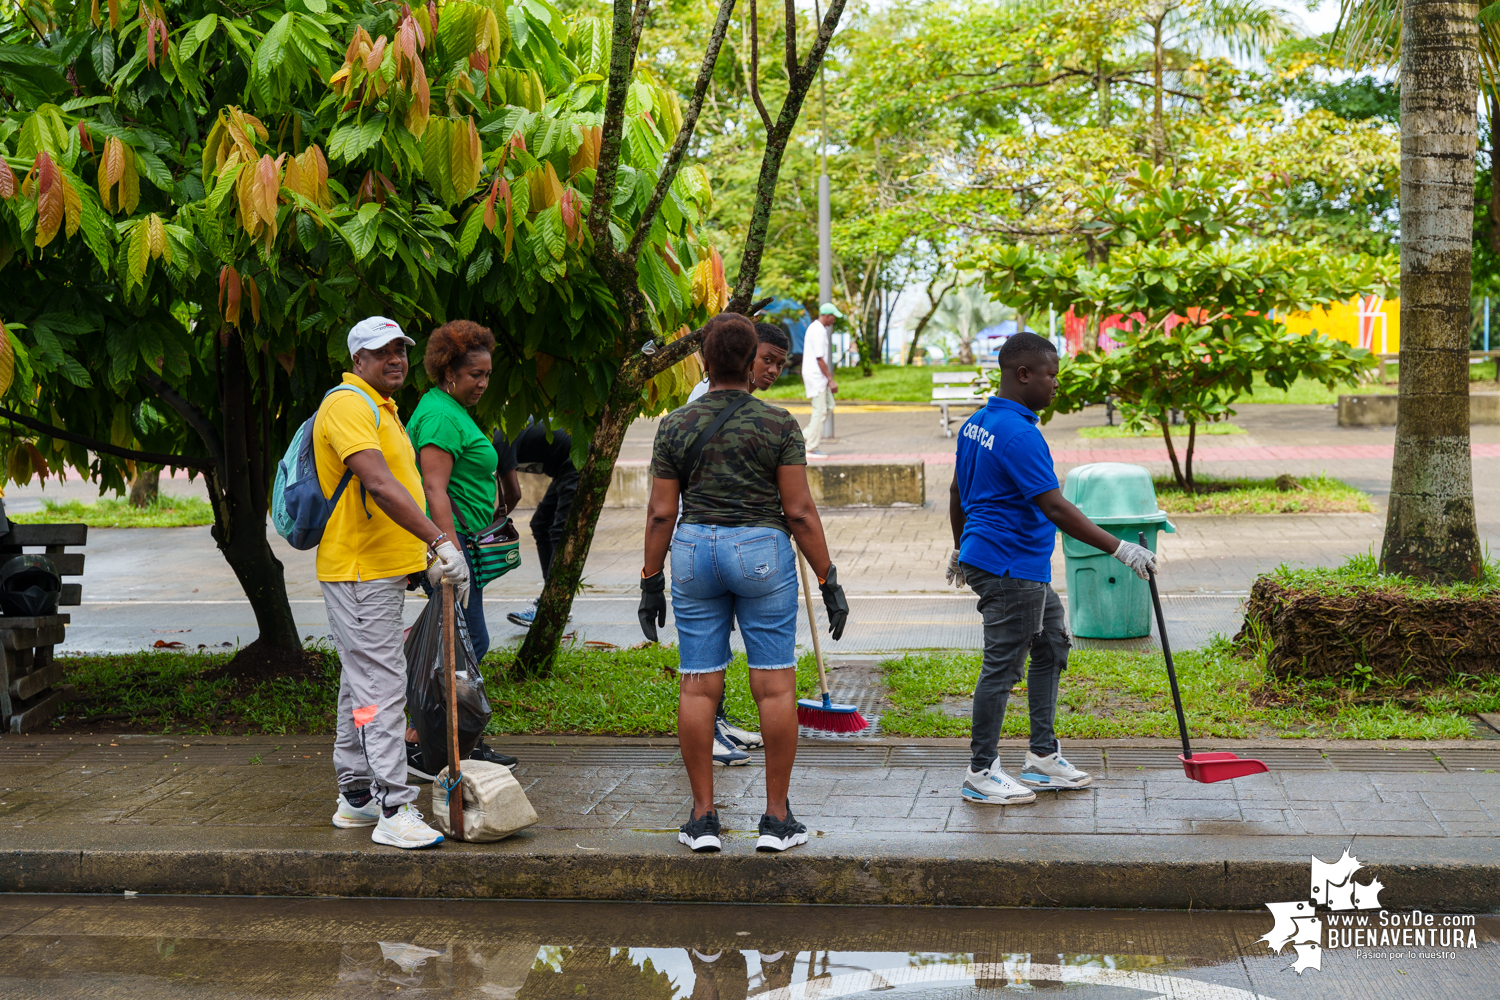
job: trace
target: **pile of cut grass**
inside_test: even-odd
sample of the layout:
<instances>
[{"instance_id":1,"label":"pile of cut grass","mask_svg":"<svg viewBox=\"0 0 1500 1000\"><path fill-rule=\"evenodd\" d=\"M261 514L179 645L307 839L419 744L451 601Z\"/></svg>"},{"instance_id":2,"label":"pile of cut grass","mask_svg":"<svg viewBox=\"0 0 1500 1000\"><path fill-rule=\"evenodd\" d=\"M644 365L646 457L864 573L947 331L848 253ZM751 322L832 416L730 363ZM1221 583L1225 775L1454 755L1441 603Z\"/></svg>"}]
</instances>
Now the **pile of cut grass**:
<instances>
[{"instance_id":1,"label":"pile of cut grass","mask_svg":"<svg viewBox=\"0 0 1500 1000\"><path fill-rule=\"evenodd\" d=\"M1256 579L1246 609L1245 626L1237 638L1241 645L1263 657L1272 675L1289 682L1330 681L1360 689L1407 691L1458 688L1484 690L1500 682L1500 564L1486 563L1477 582L1438 585L1395 574L1381 574L1376 558L1369 553L1332 568L1291 569L1283 566Z\"/></svg>"}]
</instances>

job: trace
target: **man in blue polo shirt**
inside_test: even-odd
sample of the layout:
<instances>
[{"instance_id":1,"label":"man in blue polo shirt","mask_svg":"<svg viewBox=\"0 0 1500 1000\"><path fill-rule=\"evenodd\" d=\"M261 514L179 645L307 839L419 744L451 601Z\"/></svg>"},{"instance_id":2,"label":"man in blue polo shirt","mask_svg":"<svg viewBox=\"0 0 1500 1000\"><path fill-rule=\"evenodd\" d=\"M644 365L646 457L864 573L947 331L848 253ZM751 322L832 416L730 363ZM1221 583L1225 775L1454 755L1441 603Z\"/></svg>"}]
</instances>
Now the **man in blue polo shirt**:
<instances>
[{"instance_id":1,"label":"man in blue polo shirt","mask_svg":"<svg viewBox=\"0 0 1500 1000\"><path fill-rule=\"evenodd\" d=\"M998 358L1002 374L1000 393L966 421L958 437L955 475L950 494L950 520L956 545L948 566L948 582L974 588L984 625L983 667L973 698L970 766L962 786L962 796L972 803L1005 805L1032 803L1036 796L1029 786L1051 789L1082 788L1092 783L1090 775L1072 766L1063 756L1053 730L1060 679L1070 647L1061 601L1049 585L1056 530L1113 555L1144 579L1155 564L1154 552L1113 536L1088 520L1077 507L1062 497L1048 446L1037 426L1037 413L1049 405L1057 389L1058 356L1050 341L1028 332L1014 335L1001 348ZM1018 782L997 766L997 744L1009 695L1022 676L1030 652L1027 686L1030 717L1030 745Z\"/></svg>"}]
</instances>

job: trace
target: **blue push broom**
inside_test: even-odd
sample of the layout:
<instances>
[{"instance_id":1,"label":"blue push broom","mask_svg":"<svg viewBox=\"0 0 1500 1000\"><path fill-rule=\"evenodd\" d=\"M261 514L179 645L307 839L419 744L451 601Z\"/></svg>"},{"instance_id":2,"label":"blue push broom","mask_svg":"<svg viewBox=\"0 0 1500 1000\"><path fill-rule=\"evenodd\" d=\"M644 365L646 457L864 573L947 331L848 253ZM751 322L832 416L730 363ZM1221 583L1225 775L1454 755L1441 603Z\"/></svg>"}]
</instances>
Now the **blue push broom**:
<instances>
[{"instance_id":1,"label":"blue push broom","mask_svg":"<svg viewBox=\"0 0 1500 1000\"><path fill-rule=\"evenodd\" d=\"M807 563L798 547L797 555L821 690L821 701L815 698L801 699L797 702L798 725L827 732L850 733L862 731L870 725L861 715L854 704L837 704L831 701L818 632L819 628L809 584Z\"/></svg>"}]
</instances>

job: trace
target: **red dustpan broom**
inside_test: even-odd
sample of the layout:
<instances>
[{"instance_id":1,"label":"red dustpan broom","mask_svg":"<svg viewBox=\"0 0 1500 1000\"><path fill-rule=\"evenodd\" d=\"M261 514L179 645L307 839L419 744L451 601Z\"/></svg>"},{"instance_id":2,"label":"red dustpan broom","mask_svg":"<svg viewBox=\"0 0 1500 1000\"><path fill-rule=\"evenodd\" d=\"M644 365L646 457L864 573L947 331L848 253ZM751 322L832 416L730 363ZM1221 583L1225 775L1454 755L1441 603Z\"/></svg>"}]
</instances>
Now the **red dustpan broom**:
<instances>
[{"instance_id":1,"label":"red dustpan broom","mask_svg":"<svg viewBox=\"0 0 1500 1000\"><path fill-rule=\"evenodd\" d=\"M1241 759L1231 752L1211 752L1194 754L1190 747L1183 709L1154 572L1148 571L1148 580L1184 753L1179 756L1188 779L1204 783L1211 783L1270 771L1266 764L1257 759ZM1146 537L1143 531L1139 536L1139 544L1146 546Z\"/></svg>"}]
</instances>

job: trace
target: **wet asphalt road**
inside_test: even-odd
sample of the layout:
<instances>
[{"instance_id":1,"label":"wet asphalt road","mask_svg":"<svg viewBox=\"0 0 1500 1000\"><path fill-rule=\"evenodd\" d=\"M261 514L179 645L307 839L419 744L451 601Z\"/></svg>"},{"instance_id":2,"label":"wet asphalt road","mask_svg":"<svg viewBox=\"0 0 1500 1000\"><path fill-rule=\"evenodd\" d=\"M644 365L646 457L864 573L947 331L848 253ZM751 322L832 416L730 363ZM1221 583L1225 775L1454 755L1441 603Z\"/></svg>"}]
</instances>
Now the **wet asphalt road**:
<instances>
[{"instance_id":1,"label":"wet asphalt road","mask_svg":"<svg viewBox=\"0 0 1500 1000\"><path fill-rule=\"evenodd\" d=\"M0 896L0 998L216 998L351 998L404 996L538 1000L794 1000L843 997L978 1000L1040 993L1076 1000L1248 1000L1252 998L1368 1000L1486 1000L1500 996L1500 917L1480 916L1472 928L1477 948L1325 949L1320 970L1291 971L1292 949L1277 957L1258 938L1274 926L1268 911L1243 913L650 905L378 900L202 899L171 897Z\"/></svg>"}]
</instances>

